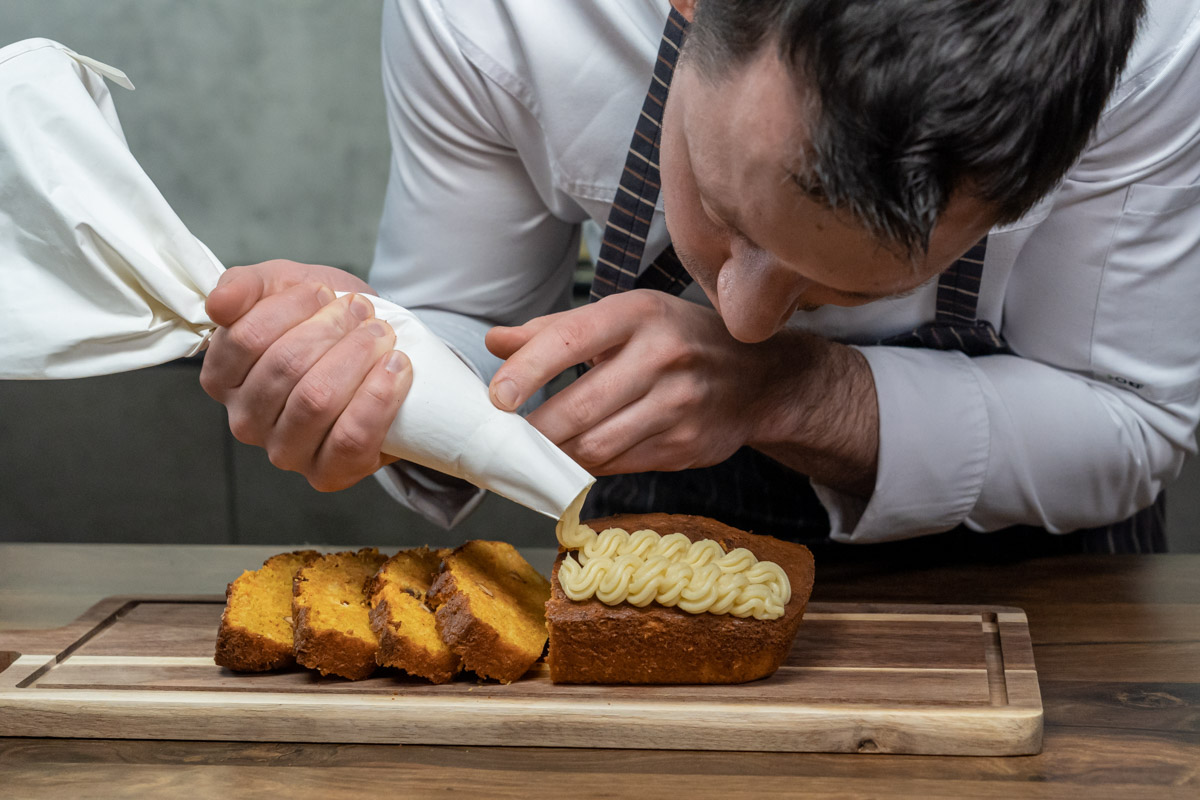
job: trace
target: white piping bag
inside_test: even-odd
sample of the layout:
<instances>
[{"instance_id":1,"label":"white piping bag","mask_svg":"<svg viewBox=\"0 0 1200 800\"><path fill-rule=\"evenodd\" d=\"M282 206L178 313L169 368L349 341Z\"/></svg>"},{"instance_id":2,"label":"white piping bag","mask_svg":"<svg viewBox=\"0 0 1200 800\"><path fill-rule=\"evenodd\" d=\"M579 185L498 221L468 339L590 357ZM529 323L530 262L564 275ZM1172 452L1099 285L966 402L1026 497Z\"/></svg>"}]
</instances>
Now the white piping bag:
<instances>
[{"instance_id":1,"label":"white piping bag","mask_svg":"<svg viewBox=\"0 0 1200 800\"><path fill-rule=\"evenodd\" d=\"M33 39L0 48L0 379L78 378L143 368L201 352L215 329L203 306L224 269L209 249L188 231L129 152L104 77L132 90L125 74L45 39ZM380 298L370 297L378 316L396 329L396 348L408 354L414 368L413 388L391 426L382 450L387 453L467 480L557 520L595 479L518 415L495 408L482 381L408 310Z\"/></svg>"}]
</instances>

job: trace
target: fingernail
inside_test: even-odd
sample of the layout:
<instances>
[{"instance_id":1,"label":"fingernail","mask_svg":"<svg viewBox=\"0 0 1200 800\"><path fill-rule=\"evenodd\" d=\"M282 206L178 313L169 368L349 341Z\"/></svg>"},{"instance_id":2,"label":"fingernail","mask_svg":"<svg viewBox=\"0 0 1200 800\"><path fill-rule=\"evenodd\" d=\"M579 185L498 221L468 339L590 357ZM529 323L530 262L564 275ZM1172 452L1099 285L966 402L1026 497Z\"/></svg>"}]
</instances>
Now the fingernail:
<instances>
[{"instance_id":1,"label":"fingernail","mask_svg":"<svg viewBox=\"0 0 1200 800\"><path fill-rule=\"evenodd\" d=\"M518 396L518 390L516 384L512 380L504 379L494 386L493 395L496 402L499 407L511 410L517 406Z\"/></svg>"},{"instance_id":2,"label":"fingernail","mask_svg":"<svg viewBox=\"0 0 1200 800\"><path fill-rule=\"evenodd\" d=\"M386 371L393 374L399 374L409 367L409 360L405 354L400 351L394 350L387 358L384 365Z\"/></svg>"},{"instance_id":3,"label":"fingernail","mask_svg":"<svg viewBox=\"0 0 1200 800\"><path fill-rule=\"evenodd\" d=\"M373 307L370 302L360 295L355 295L351 301L350 306L352 312L358 319L363 320L370 318L373 312Z\"/></svg>"},{"instance_id":4,"label":"fingernail","mask_svg":"<svg viewBox=\"0 0 1200 800\"><path fill-rule=\"evenodd\" d=\"M323 286L318 290L317 297L321 305L324 306L332 302L336 299L336 295L329 287Z\"/></svg>"},{"instance_id":5,"label":"fingernail","mask_svg":"<svg viewBox=\"0 0 1200 800\"><path fill-rule=\"evenodd\" d=\"M382 337L386 335L387 331L387 327L381 322L377 320L374 320L367 324L367 329L370 334L375 337Z\"/></svg>"}]
</instances>

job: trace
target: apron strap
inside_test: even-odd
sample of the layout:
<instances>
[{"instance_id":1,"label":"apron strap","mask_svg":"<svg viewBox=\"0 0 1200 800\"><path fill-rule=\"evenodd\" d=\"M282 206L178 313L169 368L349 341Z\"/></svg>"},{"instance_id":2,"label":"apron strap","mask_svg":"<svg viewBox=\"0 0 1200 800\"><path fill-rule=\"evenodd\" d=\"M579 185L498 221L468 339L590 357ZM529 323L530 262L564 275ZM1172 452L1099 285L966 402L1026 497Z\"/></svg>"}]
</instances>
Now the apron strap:
<instances>
[{"instance_id":1,"label":"apron strap","mask_svg":"<svg viewBox=\"0 0 1200 800\"><path fill-rule=\"evenodd\" d=\"M971 357L1000 354L1012 354L1011 350L989 321L977 320L977 309L987 244L986 237L971 248L939 277L935 320L910 331L880 340L879 344L883 345L960 351Z\"/></svg>"},{"instance_id":2,"label":"apron strap","mask_svg":"<svg viewBox=\"0 0 1200 800\"><path fill-rule=\"evenodd\" d=\"M636 125L619 185L605 228L589 300L594 301L606 295L635 288L651 222L660 190L659 156L662 118L672 77L688 24L686 19L672 8L666 24L649 89Z\"/></svg>"}]
</instances>

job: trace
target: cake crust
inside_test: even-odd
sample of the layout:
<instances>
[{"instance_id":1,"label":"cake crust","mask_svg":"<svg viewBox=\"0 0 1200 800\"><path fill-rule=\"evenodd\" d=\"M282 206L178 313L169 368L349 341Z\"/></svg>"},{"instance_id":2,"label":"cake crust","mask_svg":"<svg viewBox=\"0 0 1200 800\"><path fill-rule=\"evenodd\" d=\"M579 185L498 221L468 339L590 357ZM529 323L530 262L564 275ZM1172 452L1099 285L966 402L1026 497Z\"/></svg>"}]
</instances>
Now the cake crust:
<instances>
[{"instance_id":1,"label":"cake crust","mask_svg":"<svg viewBox=\"0 0 1200 800\"><path fill-rule=\"evenodd\" d=\"M214 662L219 666L238 672L261 672L279 669L294 665L295 661L291 645L270 640L242 626L221 626L217 640Z\"/></svg>"},{"instance_id":2,"label":"cake crust","mask_svg":"<svg viewBox=\"0 0 1200 800\"><path fill-rule=\"evenodd\" d=\"M663 534L680 532L693 541L713 538L727 551L744 546L760 560L774 561L787 573L793 594L782 617L771 621L725 615L695 614L653 603L641 608L625 603L611 607L594 598L579 602L568 599L558 581L558 568L567 553L560 552L551 577L551 597L546 606L550 676L554 683L663 684L722 684L747 682L770 676L786 660L812 590L814 571L813 555L806 547L771 537L747 533L705 517L662 514L630 514L586 522L596 532L615 527L628 530L651 529Z\"/></svg>"}]
</instances>

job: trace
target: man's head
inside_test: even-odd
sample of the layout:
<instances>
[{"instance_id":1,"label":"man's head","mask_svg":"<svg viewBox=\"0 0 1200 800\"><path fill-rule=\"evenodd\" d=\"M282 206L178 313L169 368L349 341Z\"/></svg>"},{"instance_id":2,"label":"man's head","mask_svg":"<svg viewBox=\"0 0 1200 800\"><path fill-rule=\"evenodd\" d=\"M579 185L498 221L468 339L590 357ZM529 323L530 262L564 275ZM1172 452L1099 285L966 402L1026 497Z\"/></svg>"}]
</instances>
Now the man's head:
<instances>
[{"instance_id":1,"label":"man's head","mask_svg":"<svg viewBox=\"0 0 1200 800\"><path fill-rule=\"evenodd\" d=\"M854 305L911 290L942 271L995 224L1016 219L1057 184L1085 146L1126 58L1144 7L1141 0L679 0L672 1L693 23L673 82L664 122L661 165L668 225L681 258L740 340L757 341L774 334L795 309L827 304Z\"/></svg>"}]
</instances>

